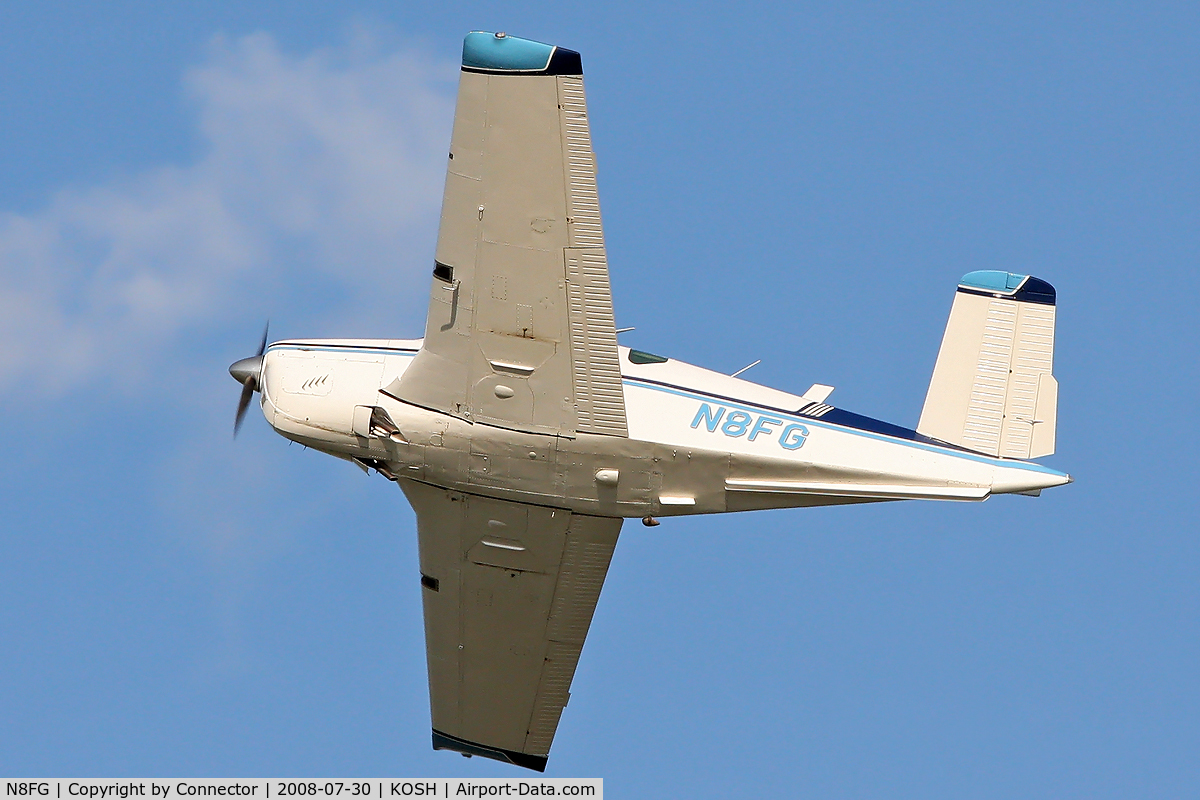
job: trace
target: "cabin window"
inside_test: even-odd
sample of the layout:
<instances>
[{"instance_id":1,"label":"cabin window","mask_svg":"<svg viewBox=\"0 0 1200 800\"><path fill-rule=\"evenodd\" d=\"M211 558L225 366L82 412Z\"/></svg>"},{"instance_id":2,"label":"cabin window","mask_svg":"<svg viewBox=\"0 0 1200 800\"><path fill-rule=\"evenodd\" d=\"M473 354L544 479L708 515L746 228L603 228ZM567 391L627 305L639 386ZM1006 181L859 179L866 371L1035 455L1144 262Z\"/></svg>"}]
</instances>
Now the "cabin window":
<instances>
[{"instance_id":1,"label":"cabin window","mask_svg":"<svg viewBox=\"0 0 1200 800\"><path fill-rule=\"evenodd\" d=\"M434 277L446 282L453 282L453 269L451 266L435 261L435 266L433 272Z\"/></svg>"}]
</instances>

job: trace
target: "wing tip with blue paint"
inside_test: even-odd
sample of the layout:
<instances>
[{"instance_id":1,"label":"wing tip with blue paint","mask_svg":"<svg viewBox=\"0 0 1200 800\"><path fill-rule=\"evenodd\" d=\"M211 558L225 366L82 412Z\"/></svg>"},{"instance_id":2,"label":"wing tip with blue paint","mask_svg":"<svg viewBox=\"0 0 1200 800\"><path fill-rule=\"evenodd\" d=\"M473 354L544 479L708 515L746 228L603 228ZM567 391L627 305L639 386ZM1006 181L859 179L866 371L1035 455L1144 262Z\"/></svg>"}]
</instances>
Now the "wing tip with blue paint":
<instances>
[{"instance_id":1,"label":"wing tip with blue paint","mask_svg":"<svg viewBox=\"0 0 1200 800\"><path fill-rule=\"evenodd\" d=\"M432 729L433 750L451 750L469 756L479 756L512 764L539 772L545 772L548 757L507 750L496 746L483 744L447 734Z\"/></svg>"},{"instance_id":2,"label":"wing tip with blue paint","mask_svg":"<svg viewBox=\"0 0 1200 800\"><path fill-rule=\"evenodd\" d=\"M583 76L581 57L578 52L561 47L512 36L502 32L471 31L464 39L462 65L464 71L503 75L524 75L555 76L560 75Z\"/></svg>"}]
</instances>

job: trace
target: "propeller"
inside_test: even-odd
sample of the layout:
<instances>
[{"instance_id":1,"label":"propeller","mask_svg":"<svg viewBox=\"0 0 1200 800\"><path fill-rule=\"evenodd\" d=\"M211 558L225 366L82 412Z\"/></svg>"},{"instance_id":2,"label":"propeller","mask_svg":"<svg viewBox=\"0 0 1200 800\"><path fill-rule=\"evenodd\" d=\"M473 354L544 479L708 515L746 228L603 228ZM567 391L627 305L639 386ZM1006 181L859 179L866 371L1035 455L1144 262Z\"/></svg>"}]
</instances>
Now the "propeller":
<instances>
[{"instance_id":1,"label":"propeller","mask_svg":"<svg viewBox=\"0 0 1200 800\"><path fill-rule=\"evenodd\" d=\"M241 359L230 366L229 371L232 377L243 386L236 413L233 436L236 437L254 392L260 390L259 379L261 374L263 358L267 342L269 326L269 321L264 329L256 356Z\"/></svg>"}]
</instances>

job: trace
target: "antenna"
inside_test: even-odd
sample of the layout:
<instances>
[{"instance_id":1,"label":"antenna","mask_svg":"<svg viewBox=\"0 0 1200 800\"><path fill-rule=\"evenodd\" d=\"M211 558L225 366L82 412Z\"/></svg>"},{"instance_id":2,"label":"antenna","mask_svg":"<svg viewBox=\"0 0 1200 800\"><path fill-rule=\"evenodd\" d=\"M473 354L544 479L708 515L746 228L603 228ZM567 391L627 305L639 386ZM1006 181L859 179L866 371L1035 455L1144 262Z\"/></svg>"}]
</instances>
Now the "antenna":
<instances>
[{"instance_id":1,"label":"antenna","mask_svg":"<svg viewBox=\"0 0 1200 800\"><path fill-rule=\"evenodd\" d=\"M761 363L761 359L759 359L746 366L732 374L731 377L736 377L740 375L755 366Z\"/></svg>"}]
</instances>

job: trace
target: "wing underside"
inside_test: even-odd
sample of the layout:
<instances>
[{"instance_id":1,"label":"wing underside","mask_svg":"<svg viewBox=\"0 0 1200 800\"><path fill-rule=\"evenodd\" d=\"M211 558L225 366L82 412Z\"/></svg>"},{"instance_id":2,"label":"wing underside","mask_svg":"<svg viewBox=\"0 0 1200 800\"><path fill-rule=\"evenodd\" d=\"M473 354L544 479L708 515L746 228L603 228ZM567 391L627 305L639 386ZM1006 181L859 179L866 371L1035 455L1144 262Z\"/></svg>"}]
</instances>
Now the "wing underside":
<instances>
[{"instance_id":1,"label":"wing underside","mask_svg":"<svg viewBox=\"0 0 1200 800\"><path fill-rule=\"evenodd\" d=\"M498 34L472 33L466 38L424 344L412 366L389 392L406 401L474 421L523 431L571 436L575 431L625 436L627 432L607 264L581 66L576 52Z\"/></svg>"},{"instance_id":2,"label":"wing underside","mask_svg":"<svg viewBox=\"0 0 1200 800\"><path fill-rule=\"evenodd\" d=\"M401 485L417 515L434 747L489 757L543 771L623 520L580 515L564 510L491 499L401 479Z\"/></svg>"}]
</instances>

